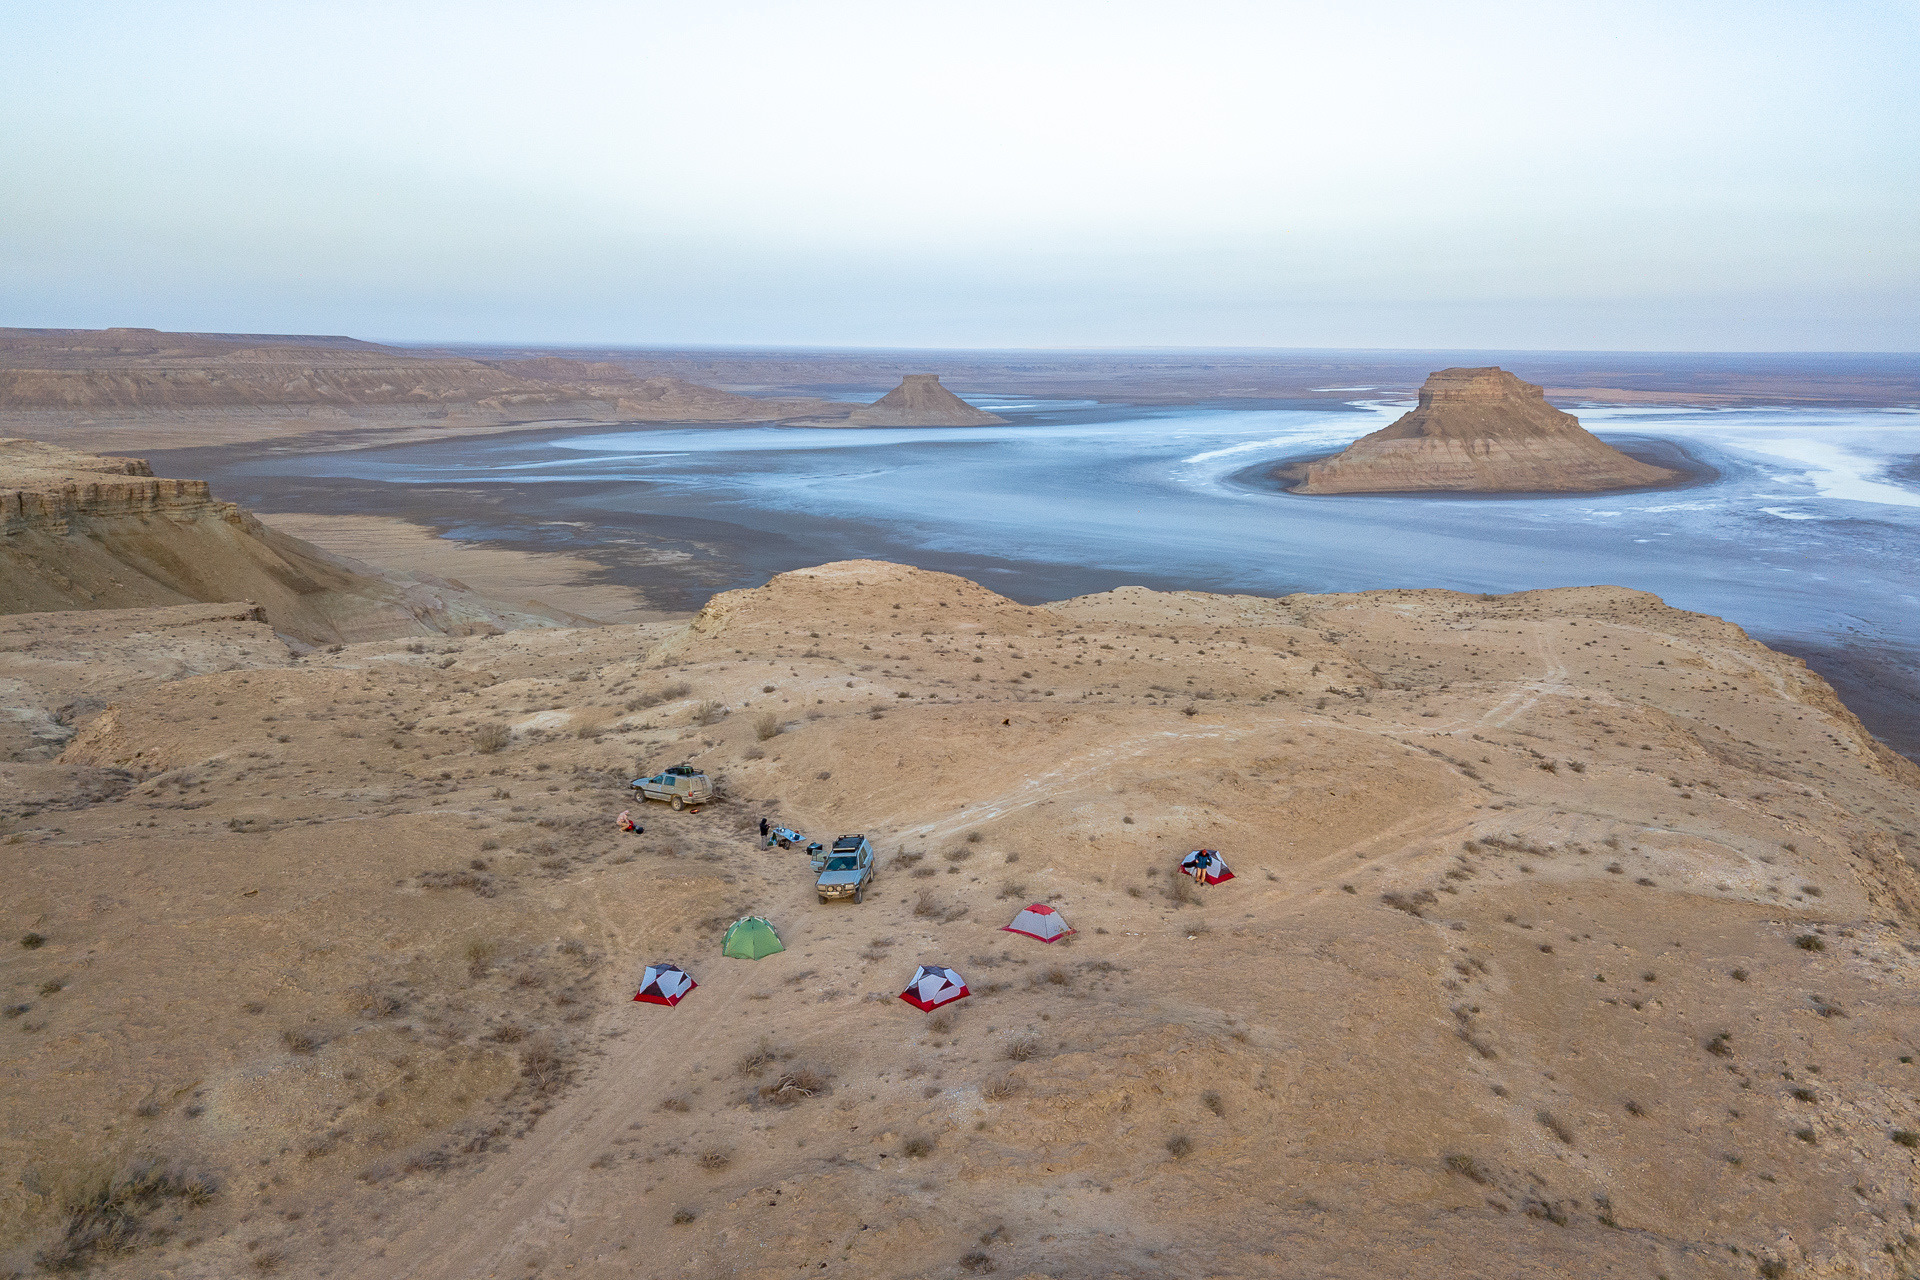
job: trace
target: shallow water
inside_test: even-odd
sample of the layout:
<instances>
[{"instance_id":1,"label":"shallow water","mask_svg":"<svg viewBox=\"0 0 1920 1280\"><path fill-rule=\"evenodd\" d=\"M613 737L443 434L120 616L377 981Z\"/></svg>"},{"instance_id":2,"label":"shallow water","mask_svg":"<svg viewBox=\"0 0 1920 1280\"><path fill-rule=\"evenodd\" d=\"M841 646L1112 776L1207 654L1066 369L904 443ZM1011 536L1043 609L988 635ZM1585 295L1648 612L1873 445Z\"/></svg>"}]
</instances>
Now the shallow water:
<instances>
[{"instance_id":1,"label":"shallow water","mask_svg":"<svg viewBox=\"0 0 1920 1280\"><path fill-rule=\"evenodd\" d=\"M1608 582L1653 592L1677 607L1720 615L1806 655L1848 651L1893 683L1920 690L1920 482L1920 411L1888 410L1581 408L1583 423L1617 444L1672 442L1719 475L1694 487L1592 496L1290 496L1263 478L1270 461L1336 449L1411 407L1397 402L1158 408L978 397L1013 422L988 428L898 429L659 426L494 437L356 452L255 459L226 471L222 491L275 509L388 509L419 516L423 496L450 535L583 550L627 548L625 576L684 608L716 589L760 583L771 572L840 557L873 556L958 571L1029 603L1124 584L1270 594L1409 586L1487 592ZM346 486L360 498L317 506L315 497Z\"/></svg>"}]
</instances>

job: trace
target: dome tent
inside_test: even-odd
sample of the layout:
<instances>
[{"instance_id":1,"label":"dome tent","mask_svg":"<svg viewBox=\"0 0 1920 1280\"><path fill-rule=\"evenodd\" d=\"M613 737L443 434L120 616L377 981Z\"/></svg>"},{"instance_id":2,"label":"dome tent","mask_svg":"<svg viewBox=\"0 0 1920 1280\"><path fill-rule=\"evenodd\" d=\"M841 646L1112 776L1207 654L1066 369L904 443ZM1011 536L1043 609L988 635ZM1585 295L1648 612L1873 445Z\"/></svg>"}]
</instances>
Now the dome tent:
<instances>
[{"instance_id":1,"label":"dome tent","mask_svg":"<svg viewBox=\"0 0 1920 1280\"><path fill-rule=\"evenodd\" d=\"M697 986L696 982L678 966L664 962L648 965L644 971L642 984L633 1001L672 1006Z\"/></svg>"},{"instance_id":2,"label":"dome tent","mask_svg":"<svg viewBox=\"0 0 1920 1280\"><path fill-rule=\"evenodd\" d=\"M1055 908L1045 904L1035 903L1022 910L1009 925L1003 927L1003 931L1018 933L1046 943L1051 943L1075 933Z\"/></svg>"},{"instance_id":3,"label":"dome tent","mask_svg":"<svg viewBox=\"0 0 1920 1280\"><path fill-rule=\"evenodd\" d=\"M755 960L784 950L784 946L769 921L759 916L748 916L736 921L727 929L723 941L722 954L728 957Z\"/></svg>"},{"instance_id":4,"label":"dome tent","mask_svg":"<svg viewBox=\"0 0 1920 1280\"><path fill-rule=\"evenodd\" d=\"M1233 874L1218 851L1202 849L1190 852L1181 862L1180 871L1209 886L1234 878Z\"/></svg>"},{"instance_id":5,"label":"dome tent","mask_svg":"<svg viewBox=\"0 0 1920 1280\"><path fill-rule=\"evenodd\" d=\"M941 965L920 965L900 998L925 1012L970 995L964 980L956 971Z\"/></svg>"}]
</instances>

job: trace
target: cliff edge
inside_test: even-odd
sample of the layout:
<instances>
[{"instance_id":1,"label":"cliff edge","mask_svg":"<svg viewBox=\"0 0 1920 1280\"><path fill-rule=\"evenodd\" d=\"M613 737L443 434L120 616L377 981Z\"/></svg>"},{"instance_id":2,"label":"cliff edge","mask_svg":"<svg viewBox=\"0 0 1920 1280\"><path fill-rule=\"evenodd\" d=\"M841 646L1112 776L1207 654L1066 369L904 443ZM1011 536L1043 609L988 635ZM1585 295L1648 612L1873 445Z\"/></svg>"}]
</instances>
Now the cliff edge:
<instances>
[{"instance_id":1,"label":"cliff edge","mask_svg":"<svg viewBox=\"0 0 1920 1280\"><path fill-rule=\"evenodd\" d=\"M1281 468L1275 474L1303 494L1439 491L1490 492L1511 491L1580 492L1667 484L1681 478L1681 473L1639 462L1593 436L1572 416L1546 403L1542 389L1496 367L1444 369L1430 375L1420 390L1418 407L1385 428L1360 438L1338 455Z\"/></svg>"},{"instance_id":2,"label":"cliff edge","mask_svg":"<svg viewBox=\"0 0 1920 1280\"><path fill-rule=\"evenodd\" d=\"M878 401L851 414L847 423L860 426L973 426L1005 423L1007 419L972 406L942 386L938 374L910 374L903 377L901 384Z\"/></svg>"},{"instance_id":3,"label":"cliff edge","mask_svg":"<svg viewBox=\"0 0 1920 1280\"><path fill-rule=\"evenodd\" d=\"M276 631L310 645L436 634L470 635L541 626L568 626L591 621L534 606L510 606L482 597L457 581L418 573L388 572L328 552L268 527L238 505L214 500L205 480L156 478L144 460L90 455L32 440L0 438L0 615L80 610L165 608L196 603L255 602Z\"/></svg>"}]
</instances>

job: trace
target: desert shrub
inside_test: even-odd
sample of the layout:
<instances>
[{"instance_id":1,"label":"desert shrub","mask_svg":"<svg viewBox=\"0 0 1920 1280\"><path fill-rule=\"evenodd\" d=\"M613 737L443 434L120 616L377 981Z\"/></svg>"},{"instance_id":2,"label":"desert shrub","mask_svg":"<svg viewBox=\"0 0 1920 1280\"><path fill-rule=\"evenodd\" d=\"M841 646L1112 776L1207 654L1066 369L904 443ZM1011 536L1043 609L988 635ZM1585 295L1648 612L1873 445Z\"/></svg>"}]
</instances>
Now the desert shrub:
<instances>
[{"instance_id":1,"label":"desert shrub","mask_svg":"<svg viewBox=\"0 0 1920 1280\"><path fill-rule=\"evenodd\" d=\"M555 1042L543 1037L522 1051L520 1059L520 1074L537 1094L550 1094L562 1087L571 1076L570 1064Z\"/></svg>"},{"instance_id":2,"label":"desert shrub","mask_svg":"<svg viewBox=\"0 0 1920 1280\"><path fill-rule=\"evenodd\" d=\"M1891 1140L1897 1144L1909 1148L1915 1148L1920 1147L1920 1133L1910 1130L1894 1130L1890 1135Z\"/></svg>"},{"instance_id":3,"label":"desert shrub","mask_svg":"<svg viewBox=\"0 0 1920 1280\"><path fill-rule=\"evenodd\" d=\"M679 1208L672 1214L672 1224L677 1225L684 1225L695 1220L696 1216L694 1211L684 1208Z\"/></svg>"},{"instance_id":4,"label":"desert shrub","mask_svg":"<svg viewBox=\"0 0 1920 1280\"><path fill-rule=\"evenodd\" d=\"M1017 1077L1009 1074L989 1078L981 1087L981 1098L990 1101L1000 1101L1011 1097L1019 1092L1021 1085Z\"/></svg>"},{"instance_id":5,"label":"desert shrub","mask_svg":"<svg viewBox=\"0 0 1920 1280\"><path fill-rule=\"evenodd\" d=\"M130 1166L118 1175L91 1180L63 1200L65 1220L59 1241L36 1255L38 1265L49 1272L73 1272L85 1270L104 1257L128 1252L164 1237L147 1229L146 1219L171 1200L194 1206L204 1205L218 1194L217 1184L208 1176L157 1162L143 1162Z\"/></svg>"},{"instance_id":6,"label":"desert shrub","mask_svg":"<svg viewBox=\"0 0 1920 1280\"><path fill-rule=\"evenodd\" d=\"M929 1031L939 1034L944 1034L952 1030L955 1020L953 1012L943 1010L929 1018L926 1025Z\"/></svg>"},{"instance_id":7,"label":"desert shrub","mask_svg":"<svg viewBox=\"0 0 1920 1280\"><path fill-rule=\"evenodd\" d=\"M1382 903L1392 908L1416 917L1422 917L1422 908L1434 904L1438 898L1431 889L1422 889L1411 893L1404 893L1391 891L1381 894Z\"/></svg>"},{"instance_id":8,"label":"desert shrub","mask_svg":"<svg viewBox=\"0 0 1920 1280\"><path fill-rule=\"evenodd\" d=\"M19 938L19 945L26 949L38 949L46 943L46 937L36 932L30 932Z\"/></svg>"},{"instance_id":9,"label":"desert shrub","mask_svg":"<svg viewBox=\"0 0 1920 1280\"><path fill-rule=\"evenodd\" d=\"M1022 882L1009 880L1003 882L997 895L1000 899L1018 898L1026 896L1026 885Z\"/></svg>"},{"instance_id":10,"label":"desert shrub","mask_svg":"<svg viewBox=\"0 0 1920 1280\"><path fill-rule=\"evenodd\" d=\"M709 726L717 723L729 714L729 709L723 704L710 699L696 704L691 713L691 723L701 726Z\"/></svg>"},{"instance_id":11,"label":"desert shrub","mask_svg":"<svg viewBox=\"0 0 1920 1280\"><path fill-rule=\"evenodd\" d=\"M494 754L509 745L511 733L507 725L497 722L492 722L480 726L473 734L474 749L481 754Z\"/></svg>"},{"instance_id":12,"label":"desert shrub","mask_svg":"<svg viewBox=\"0 0 1920 1280\"><path fill-rule=\"evenodd\" d=\"M1473 1156L1462 1154L1451 1154L1445 1158L1445 1167L1451 1173L1465 1177L1476 1183L1485 1185L1493 1181L1487 1172Z\"/></svg>"},{"instance_id":13,"label":"desert shrub","mask_svg":"<svg viewBox=\"0 0 1920 1280\"><path fill-rule=\"evenodd\" d=\"M674 701L684 698L691 693L691 685L684 681L668 682L653 691L637 695L624 704L626 710L630 712L647 709L665 702Z\"/></svg>"},{"instance_id":14,"label":"desert shrub","mask_svg":"<svg viewBox=\"0 0 1920 1280\"><path fill-rule=\"evenodd\" d=\"M759 1092L763 1099L776 1105L789 1106L825 1092L828 1087L827 1076L809 1068L802 1067L781 1072L771 1083L762 1087Z\"/></svg>"},{"instance_id":15,"label":"desert shrub","mask_svg":"<svg viewBox=\"0 0 1920 1280\"><path fill-rule=\"evenodd\" d=\"M683 1113L690 1109L690 1104L684 1097L674 1096L663 1100L658 1104L658 1109L663 1111Z\"/></svg>"},{"instance_id":16,"label":"desert shrub","mask_svg":"<svg viewBox=\"0 0 1920 1280\"><path fill-rule=\"evenodd\" d=\"M1706 1042L1704 1046L1707 1052L1718 1057L1732 1057L1734 1052L1730 1044L1731 1032L1722 1031L1717 1033Z\"/></svg>"},{"instance_id":17,"label":"desert shrub","mask_svg":"<svg viewBox=\"0 0 1920 1280\"><path fill-rule=\"evenodd\" d=\"M1535 1119L1561 1142L1571 1146L1574 1141L1572 1133L1566 1125L1551 1112L1545 1109L1536 1110Z\"/></svg>"},{"instance_id":18,"label":"desert shrub","mask_svg":"<svg viewBox=\"0 0 1920 1280\"><path fill-rule=\"evenodd\" d=\"M712 1148L702 1152L696 1161L703 1170L716 1171L729 1167L733 1157L731 1151L723 1148Z\"/></svg>"},{"instance_id":19,"label":"desert shrub","mask_svg":"<svg viewBox=\"0 0 1920 1280\"><path fill-rule=\"evenodd\" d=\"M760 1045L743 1057L738 1065L738 1073L744 1077L757 1077L779 1060L780 1054L767 1041L762 1041Z\"/></svg>"},{"instance_id":20,"label":"desert shrub","mask_svg":"<svg viewBox=\"0 0 1920 1280\"><path fill-rule=\"evenodd\" d=\"M1825 942L1815 934L1804 934L1794 938L1794 945L1800 949L1812 952L1820 952L1825 950Z\"/></svg>"},{"instance_id":21,"label":"desert shrub","mask_svg":"<svg viewBox=\"0 0 1920 1280\"><path fill-rule=\"evenodd\" d=\"M1165 1148L1175 1159L1184 1158L1192 1152L1194 1143L1186 1134L1175 1134L1166 1141Z\"/></svg>"},{"instance_id":22,"label":"desert shrub","mask_svg":"<svg viewBox=\"0 0 1920 1280\"><path fill-rule=\"evenodd\" d=\"M911 1158L923 1158L931 1154L934 1148L934 1143L931 1138L923 1135L916 1135L906 1139L902 1142L900 1150L902 1155Z\"/></svg>"},{"instance_id":23,"label":"desert shrub","mask_svg":"<svg viewBox=\"0 0 1920 1280\"><path fill-rule=\"evenodd\" d=\"M1032 1058L1039 1050L1040 1044L1037 1039L1029 1037L1021 1037L1008 1042L1004 1051L1006 1057L1011 1061L1024 1062Z\"/></svg>"},{"instance_id":24,"label":"desert shrub","mask_svg":"<svg viewBox=\"0 0 1920 1280\"><path fill-rule=\"evenodd\" d=\"M943 914L943 909L936 899L929 893L921 893L913 909L913 915L920 918L935 918Z\"/></svg>"},{"instance_id":25,"label":"desert shrub","mask_svg":"<svg viewBox=\"0 0 1920 1280\"><path fill-rule=\"evenodd\" d=\"M997 1270L997 1265L989 1254L979 1250L973 1250L961 1256L958 1263L963 1270L975 1274L990 1273Z\"/></svg>"},{"instance_id":26,"label":"desert shrub","mask_svg":"<svg viewBox=\"0 0 1920 1280\"><path fill-rule=\"evenodd\" d=\"M288 1028L281 1033L281 1042L292 1053L304 1055L314 1053L322 1042L318 1036L307 1030Z\"/></svg>"},{"instance_id":27,"label":"desert shrub","mask_svg":"<svg viewBox=\"0 0 1920 1280\"><path fill-rule=\"evenodd\" d=\"M1225 1112L1224 1102L1220 1094L1215 1091L1206 1091L1201 1096L1202 1105L1215 1115L1223 1117Z\"/></svg>"},{"instance_id":28,"label":"desert shrub","mask_svg":"<svg viewBox=\"0 0 1920 1280\"><path fill-rule=\"evenodd\" d=\"M754 729L757 738L763 742L781 733L781 726L778 718L773 712L764 712L755 718Z\"/></svg>"}]
</instances>

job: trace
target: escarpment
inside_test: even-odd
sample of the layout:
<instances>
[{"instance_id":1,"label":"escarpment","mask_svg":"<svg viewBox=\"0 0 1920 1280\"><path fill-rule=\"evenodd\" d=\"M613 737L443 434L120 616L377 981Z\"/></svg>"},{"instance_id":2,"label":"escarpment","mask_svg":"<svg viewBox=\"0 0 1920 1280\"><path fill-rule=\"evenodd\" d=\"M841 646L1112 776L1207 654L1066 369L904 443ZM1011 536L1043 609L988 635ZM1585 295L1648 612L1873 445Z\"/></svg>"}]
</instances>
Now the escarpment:
<instances>
[{"instance_id":1,"label":"escarpment","mask_svg":"<svg viewBox=\"0 0 1920 1280\"><path fill-rule=\"evenodd\" d=\"M1668 484L1682 478L1679 472L1637 461L1593 436L1572 416L1546 403L1542 389L1496 367L1444 369L1429 376L1420 391L1418 407L1386 427L1361 438L1337 455L1284 467L1275 473L1300 494L1430 491L1489 492L1509 491L1578 492Z\"/></svg>"},{"instance_id":2,"label":"escarpment","mask_svg":"<svg viewBox=\"0 0 1920 1280\"><path fill-rule=\"evenodd\" d=\"M215 500L206 481L155 477L143 460L94 456L30 440L0 439L0 614L181 606L194 603L255 602L278 632L309 645L426 634L469 634L588 621L535 606L506 605L480 596L459 583L418 573L388 572L334 555L273 529L236 504Z\"/></svg>"}]
</instances>

